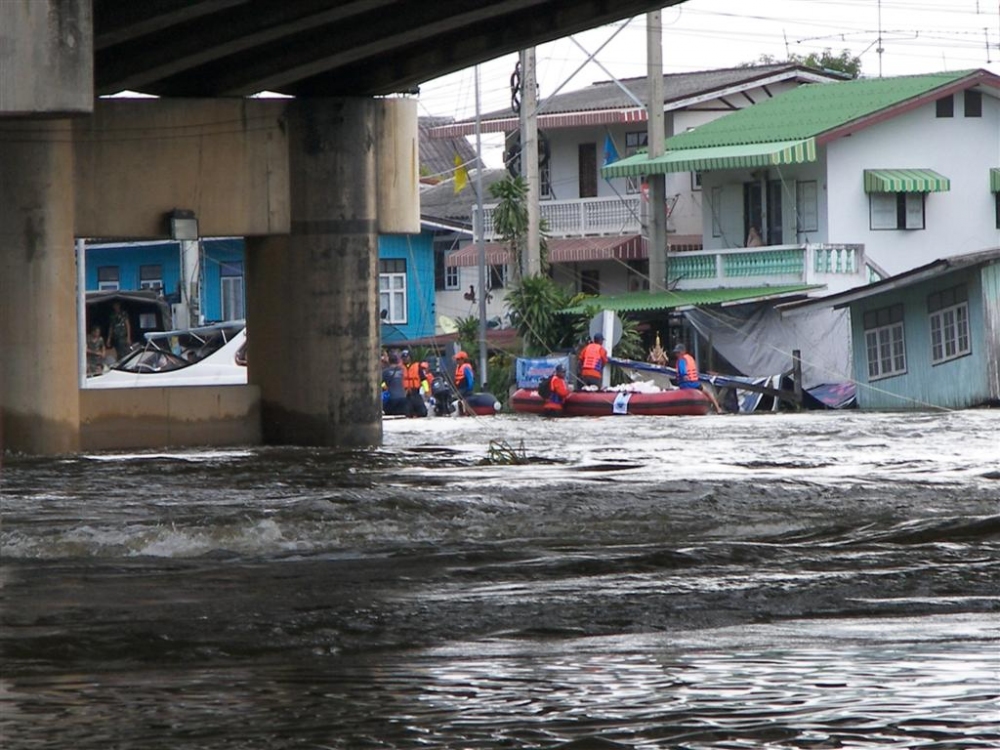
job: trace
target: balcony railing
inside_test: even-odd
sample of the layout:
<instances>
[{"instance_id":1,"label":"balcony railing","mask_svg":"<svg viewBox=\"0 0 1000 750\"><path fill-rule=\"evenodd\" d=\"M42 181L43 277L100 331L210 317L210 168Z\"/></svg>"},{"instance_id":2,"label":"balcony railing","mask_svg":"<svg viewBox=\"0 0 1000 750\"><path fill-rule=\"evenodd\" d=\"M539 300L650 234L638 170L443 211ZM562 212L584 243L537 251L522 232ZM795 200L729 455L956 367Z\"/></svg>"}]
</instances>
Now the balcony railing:
<instances>
[{"instance_id":1,"label":"balcony railing","mask_svg":"<svg viewBox=\"0 0 1000 750\"><path fill-rule=\"evenodd\" d=\"M554 238L596 235L631 234L641 232L641 201L638 195L621 197L546 201L540 202L540 217L545 222L547 235ZM500 238L494 227L493 217L497 205L484 205L485 224L484 237L488 242ZM473 209L474 218L477 212Z\"/></svg>"},{"instance_id":2,"label":"balcony railing","mask_svg":"<svg viewBox=\"0 0 1000 750\"><path fill-rule=\"evenodd\" d=\"M786 245L687 252L671 254L668 259L668 274L672 283L676 283L678 289L803 284L826 284L830 292L840 291L869 282L871 271L865 259L863 244L825 244Z\"/></svg>"}]
</instances>

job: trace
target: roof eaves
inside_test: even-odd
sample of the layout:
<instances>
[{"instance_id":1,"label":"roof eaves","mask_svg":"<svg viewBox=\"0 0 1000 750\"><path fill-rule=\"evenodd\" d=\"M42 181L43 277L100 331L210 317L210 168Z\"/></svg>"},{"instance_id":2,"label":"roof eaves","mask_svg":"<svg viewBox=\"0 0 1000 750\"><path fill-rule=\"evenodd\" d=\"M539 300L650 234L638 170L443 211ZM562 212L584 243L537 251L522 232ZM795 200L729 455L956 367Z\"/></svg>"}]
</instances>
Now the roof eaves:
<instances>
[{"instance_id":1,"label":"roof eaves","mask_svg":"<svg viewBox=\"0 0 1000 750\"><path fill-rule=\"evenodd\" d=\"M1000 261L1000 248L992 248L984 251L938 259L927 264L879 281L816 299L794 302L778 307L782 316L789 316L817 309L828 308L841 309L856 301L881 293L907 287L952 271L980 264Z\"/></svg>"}]
</instances>

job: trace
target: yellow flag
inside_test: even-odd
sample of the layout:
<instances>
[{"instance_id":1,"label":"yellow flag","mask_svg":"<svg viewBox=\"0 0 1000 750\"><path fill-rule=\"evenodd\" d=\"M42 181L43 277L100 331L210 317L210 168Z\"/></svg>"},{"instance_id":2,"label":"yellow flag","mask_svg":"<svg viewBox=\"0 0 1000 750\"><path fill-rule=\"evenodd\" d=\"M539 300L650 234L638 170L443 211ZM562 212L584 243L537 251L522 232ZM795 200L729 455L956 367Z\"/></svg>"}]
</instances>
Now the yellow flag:
<instances>
[{"instance_id":1,"label":"yellow flag","mask_svg":"<svg viewBox=\"0 0 1000 750\"><path fill-rule=\"evenodd\" d=\"M464 164L460 155L456 154L454 158L455 167L454 178L454 191L456 194L461 192L468 185L468 171Z\"/></svg>"}]
</instances>

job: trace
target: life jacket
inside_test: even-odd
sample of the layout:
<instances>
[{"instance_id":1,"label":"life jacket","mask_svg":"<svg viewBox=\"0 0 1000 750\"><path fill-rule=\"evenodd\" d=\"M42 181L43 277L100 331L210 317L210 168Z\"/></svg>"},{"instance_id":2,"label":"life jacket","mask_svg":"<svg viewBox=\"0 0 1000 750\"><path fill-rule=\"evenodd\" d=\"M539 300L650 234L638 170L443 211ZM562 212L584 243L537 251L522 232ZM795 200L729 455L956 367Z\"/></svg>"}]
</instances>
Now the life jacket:
<instances>
[{"instance_id":1,"label":"life jacket","mask_svg":"<svg viewBox=\"0 0 1000 750\"><path fill-rule=\"evenodd\" d=\"M686 374L682 376L678 375L679 385L681 382L688 383L697 383L699 379L699 372L694 358L690 353L685 353L679 356L686 364Z\"/></svg>"},{"instance_id":2,"label":"life jacket","mask_svg":"<svg viewBox=\"0 0 1000 750\"><path fill-rule=\"evenodd\" d=\"M605 359L606 359L606 353L603 346L595 342L591 342L584 347L579 356L581 371L581 375L601 376Z\"/></svg>"},{"instance_id":3,"label":"life jacket","mask_svg":"<svg viewBox=\"0 0 1000 750\"><path fill-rule=\"evenodd\" d=\"M569 395L569 391L564 380L555 374L549 377L549 390L544 407L545 412L562 412L564 407L565 398Z\"/></svg>"},{"instance_id":4,"label":"life jacket","mask_svg":"<svg viewBox=\"0 0 1000 750\"><path fill-rule=\"evenodd\" d=\"M413 362L408 365L404 365L404 387L407 392L421 389L421 364L417 362Z\"/></svg>"},{"instance_id":5,"label":"life jacket","mask_svg":"<svg viewBox=\"0 0 1000 750\"><path fill-rule=\"evenodd\" d=\"M454 381L456 388L459 392L467 391L471 391L474 386L474 376L471 365L467 362L463 361L456 366Z\"/></svg>"}]
</instances>

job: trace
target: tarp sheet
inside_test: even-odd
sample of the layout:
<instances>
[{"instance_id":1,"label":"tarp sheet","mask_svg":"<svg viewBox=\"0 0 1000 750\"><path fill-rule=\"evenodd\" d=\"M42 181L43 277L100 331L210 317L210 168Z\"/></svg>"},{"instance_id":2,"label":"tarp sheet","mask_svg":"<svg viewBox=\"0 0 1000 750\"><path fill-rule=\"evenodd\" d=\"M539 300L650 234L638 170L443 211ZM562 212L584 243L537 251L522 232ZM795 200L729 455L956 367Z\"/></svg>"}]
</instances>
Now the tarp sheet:
<instances>
[{"instance_id":1,"label":"tarp sheet","mask_svg":"<svg viewBox=\"0 0 1000 750\"><path fill-rule=\"evenodd\" d=\"M851 381L852 367L849 314L847 310L819 309L810 313L784 318L769 304L750 304L718 309L695 309L684 312L686 318L702 337L711 341L715 349L731 364L741 372L751 376L788 372L792 367L791 351L798 348L801 358L804 390L825 384Z\"/></svg>"}]
</instances>

